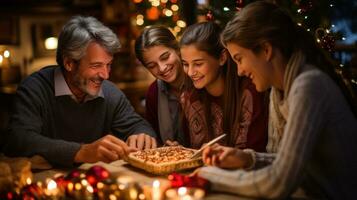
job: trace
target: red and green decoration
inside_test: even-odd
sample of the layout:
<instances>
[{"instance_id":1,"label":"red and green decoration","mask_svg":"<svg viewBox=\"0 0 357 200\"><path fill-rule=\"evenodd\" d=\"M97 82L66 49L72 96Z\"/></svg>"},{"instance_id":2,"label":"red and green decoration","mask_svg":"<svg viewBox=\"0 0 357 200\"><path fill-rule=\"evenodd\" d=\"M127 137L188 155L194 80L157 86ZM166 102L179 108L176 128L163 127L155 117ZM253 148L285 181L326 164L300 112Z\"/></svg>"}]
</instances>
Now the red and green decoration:
<instances>
[{"instance_id":1,"label":"red and green decoration","mask_svg":"<svg viewBox=\"0 0 357 200\"><path fill-rule=\"evenodd\" d=\"M341 34L333 32L332 30L334 26L331 22L331 15L334 10L335 5L334 1L328 0L289 0L291 1L283 0L274 0L277 4L287 9L291 14L295 20L298 25L304 27L308 31L315 36L316 40L321 46L324 49L331 53L334 53L335 42L340 39L342 39ZM219 24L225 25L230 19L246 5L254 1L255 0L223 0L217 1L211 0L205 5L199 7L198 14L206 17L206 20L213 20Z\"/></svg>"},{"instance_id":2,"label":"red and green decoration","mask_svg":"<svg viewBox=\"0 0 357 200\"><path fill-rule=\"evenodd\" d=\"M180 19L180 12L181 6L180 8L179 0L132 0L135 6L135 13L133 17L137 26L142 27L157 24L163 25L168 27L176 34L182 31L182 30L186 25L185 21Z\"/></svg>"}]
</instances>

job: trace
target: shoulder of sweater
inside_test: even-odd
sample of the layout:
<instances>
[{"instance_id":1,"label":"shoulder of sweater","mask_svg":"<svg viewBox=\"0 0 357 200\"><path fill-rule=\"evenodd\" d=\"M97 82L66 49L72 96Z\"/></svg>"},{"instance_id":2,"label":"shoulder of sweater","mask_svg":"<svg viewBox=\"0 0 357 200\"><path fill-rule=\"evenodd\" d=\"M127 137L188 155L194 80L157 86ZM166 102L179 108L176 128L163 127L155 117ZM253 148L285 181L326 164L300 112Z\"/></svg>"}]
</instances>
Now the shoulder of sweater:
<instances>
[{"instance_id":1,"label":"shoulder of sweater","mask_svg":"<svg viewBox=\"0 0 357 200\"><path fill-rule=\"evenodd\" d=\"M53 89L54 85L54 72L57 66L53 65L51 66L47 66L33 73L24 79L19 86L19 88L24 87L26 88L37 89L49 87Z\"/></svg>"},{"instance_id":2,"label":"shoulder of sweater","mask_svg":"<svg viewBox=\"0 0 357 200\"><path fill-rule=\"evenodd\" d=\"M325 98L328 96L336 96L330 94L334 94L339 92L339 89L335 82L325 73L318 69L314 68L313 69L307 70L298 75L294 81L291 87L289 97L295 96L296 94L300 94L306 97L310 97L315 99L316 100Z\"/></svg>"},{"instance_id":3,"label":"shoulder of sweater","mask_svg":"<svg viewBox=\"0 0 357 200\"><path fill-rule=\"evenodd\" d=\"M114 83L108 80L104 80L102 84L102 90L105 97L106 98L119 98L121 97L126 95L120 90L118 86Z\"/></svg>"}]
</instances>

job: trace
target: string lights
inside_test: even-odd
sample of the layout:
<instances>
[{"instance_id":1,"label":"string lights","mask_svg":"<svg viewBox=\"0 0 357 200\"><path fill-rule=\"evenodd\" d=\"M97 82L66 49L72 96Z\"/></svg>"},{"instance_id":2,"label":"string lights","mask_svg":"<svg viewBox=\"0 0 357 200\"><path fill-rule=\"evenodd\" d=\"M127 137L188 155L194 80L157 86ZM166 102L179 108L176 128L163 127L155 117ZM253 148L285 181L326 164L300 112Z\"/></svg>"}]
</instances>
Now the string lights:
<instances>
[{"instance_id":1,"label":"string lights","mask_svg":"<svg viewBox=\"0 0 357 200\"><path fill-rule=\"evenodd\" d=\"M159 24L167 26L172 31L174 35L178 35L186 26L186 22L181 19L179 15L180 7L177 0L133 0L134 5L135 3L137 13L133 20L135 25L142 27L149 26L155 24Z\"/></svg>"}]
</instances>

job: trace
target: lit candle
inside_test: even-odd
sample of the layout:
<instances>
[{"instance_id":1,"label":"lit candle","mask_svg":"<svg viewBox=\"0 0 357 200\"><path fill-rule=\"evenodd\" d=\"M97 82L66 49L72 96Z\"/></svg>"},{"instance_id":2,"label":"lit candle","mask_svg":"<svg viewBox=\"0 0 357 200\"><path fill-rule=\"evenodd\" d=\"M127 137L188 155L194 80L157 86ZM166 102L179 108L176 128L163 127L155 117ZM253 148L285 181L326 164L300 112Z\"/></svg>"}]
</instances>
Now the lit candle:
<instances>
[{"instance_id":1,"label":"lit candle","mask_svg":"<svg viewBox=\"0 0 357 200\"><path fill-rule=\"evenodd\" d=\"M165 199L170 200L199 200L203 198L205 194L204 190L203 190L199 188L191 188L181 187L179 188L174 188L168 189L165 193Z\"/></svg>"},{"instance_id":2,"label":"lit candle","mask_svg":"<svg viewBox=\"0 0 357 200\"><path fill-rule=\"evenodd\" d=\"M59 191L58 192L57 183L53 180L52 179L48 181L46 191L45 189L45 194L52 199L56 199Z\"/></svg>"},{"instance_id":3,"label":"lit candle","mask_svg":"<svg viewBox=\"0 0 357 200\"><path fill-rule=\"evenodd\" d=\"M180 200L191 200L192 198L188 195L187 190L187 188L185 187L180 187L178 190L178 195Z\"/></svg>"},{"instance_id":4,"label":"lit candle","mask_svg":"<svg viewBox=\"0 0 357 200\"><path fill-rule=\"evenodd\" d=\"M32 181L30 177L29 176L26 180L26 184L29 185L31 185Z\"/></svg>"},{"instance_id":5,"label":"lit candle","mask_svg":"<svg viewBox=\"0 0 357 200\"><path fill-rule=\"evenodd\" d=\"M158 180L154 180L152 188L152 200L160 200L161 198L160 185L160 181Z\"/></svg>"}]
</instances>

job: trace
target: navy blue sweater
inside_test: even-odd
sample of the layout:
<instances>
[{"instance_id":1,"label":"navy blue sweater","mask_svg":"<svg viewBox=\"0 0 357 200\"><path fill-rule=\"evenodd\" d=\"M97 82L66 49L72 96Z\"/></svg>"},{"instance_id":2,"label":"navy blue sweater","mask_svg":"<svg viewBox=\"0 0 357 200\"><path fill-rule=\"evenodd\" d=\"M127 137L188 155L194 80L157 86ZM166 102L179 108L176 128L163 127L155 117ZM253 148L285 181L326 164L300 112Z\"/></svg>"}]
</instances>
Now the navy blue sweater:
<instances>
[{"instance_id":1,"label":"navy blue sweater","mask_svg":"<svg viewBox=\"0 0 357 200\"><path fill-rule=\"evenodd\" d=\"M39 71L26 78L18 88L15 100L13 113L11 117L8 131L6 137L6 142L3 149L4 153L10 156L25 156L40 155L47 159L51 164L66 166L72 166L75 154L80 149L80 143L90 143L110 133L123 140L133 134L143 132L155 137L155 133L148 123L136 113L125 96L114 84L109 81L104 81L102 87L104 98L98 98L79 104L69 96L55 96L54 81L54 76L55 66L50 66Z\"/></svg>"}]
</instances>

